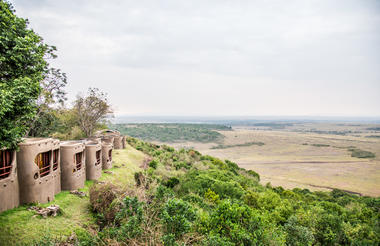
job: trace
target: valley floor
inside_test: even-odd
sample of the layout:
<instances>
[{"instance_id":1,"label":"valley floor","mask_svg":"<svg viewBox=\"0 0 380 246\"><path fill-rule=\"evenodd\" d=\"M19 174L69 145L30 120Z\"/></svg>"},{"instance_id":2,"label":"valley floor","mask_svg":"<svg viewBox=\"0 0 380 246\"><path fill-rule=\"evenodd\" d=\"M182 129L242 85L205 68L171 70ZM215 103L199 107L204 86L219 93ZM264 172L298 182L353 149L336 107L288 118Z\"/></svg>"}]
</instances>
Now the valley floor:
<instances>
[{"instance_id":1,"label":"valley floor","mask_svg":"<svg viewBox=\"0 0 380 246\"><path fill-rule=\"evenodd\" d=\"M263 184L269 182L274 186L280 186L291 189L297 187L313 190L329 190L336 188L363 195L380 196L380 139L361 136L343 136L328 134L321 134L306 132L300 132L276 130L254 129L247 127L237 127L232 131L220 131L225 137L222 143L196 143L192 142L172 143L167 144L177 148L186 147L192 147L204 154L218 157L222 159L228 159L247 169L251 169L259 173ZM351 152L347 151L350 146L377 154L375 158L359 158L351 157ZM232 146L252 142L261 142L265 145L237 146ZM220 144L228 148L214 149Z\"/></svg>"}]
</instances>

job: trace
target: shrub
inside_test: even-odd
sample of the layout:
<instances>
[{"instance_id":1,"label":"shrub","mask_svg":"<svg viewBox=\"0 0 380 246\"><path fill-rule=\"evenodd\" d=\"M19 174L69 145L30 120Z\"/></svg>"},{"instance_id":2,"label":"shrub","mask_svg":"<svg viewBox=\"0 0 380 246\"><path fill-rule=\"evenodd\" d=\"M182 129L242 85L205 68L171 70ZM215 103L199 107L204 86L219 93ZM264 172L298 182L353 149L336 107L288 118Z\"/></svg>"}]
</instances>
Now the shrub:
<instances>
[{"instance_id":1,"label":"shrub","mask_svg":"<svg viewBox=\"0 0 380 246\"><path fill-rule=\"evenodd\" d=\"M190 231L191 225L192 227L192 223L196 218L196 214L191 204L180 199L169 199L165 205L162 212L161 216L163 223L165 235L172 234L174 235L176 239L180 238L184 234Z\"/></svg>"},{"instance_id":2,"label":"shrub","mask_svg":"<svg viewBox=\"0 0 380 246\"><path fill-rule=\"evenodd\" d=\"M179 179L175 177L172 177L167 180L168 181L163 182L163 186L164 185L169 188L174 188L178 183L179 185Z\"/></svg>"},{"instance_id":3,"label":"shrub","mask_svg":"<svg viewBox=\"0 0 380 246\"><path fill-rule=\"evenodd\" d=\"M362 158L374 158L376 157L374 153L367 151L362 150L354 148L349 148L351 149L347 149L351 152L351 157Z\"/></svg>"},{"instance_id":4,"label":"shrub","mask_svg":"<svg viewBox=\"0 0 380 246\"><path fill-rule=\"evenodd\" d=\"M215 202L219 201L219 195L214 192L210 189L208 189L208 190L205 194L205 199L213 203L217 203Z\"/></svg>"},{"instance_id":5,"label":"shrub","mask_svg":"<svg viewBox=\"0 0 380 246\"><path fill-rule=\"evenodd\" d=\"M312 245L314 240L314 238L312 232L306 227L300 225L299 226L297 217L293 216L292 216L287 220L289 221L285 224L284 229L287 233L286 241L287 245L294 246Z\"/></svg>"},{"instance_id":6,"label":"shrub","mask_svg":"<svg viewBox=\"0 0 380 246\"><path fill-rule=\"evenodd\" d=\"M218 235L212 235L207 237L206 240L201 244L204 246L234 246L235 244L229 241L228 238L221 236L217 234Z\"/></svg>"},{"instance_id":7,"label":"shrub","mask_svg":"<svg viewBox=\"0 0 380 246\"><path fill-rule=\"evenodd\" d=\"M164 201L170 198L174 197L174 193L172 189L162 185L161 185L157 188L155 196L159 200L164 200Z\"/></svg>"},{"instance_id":8,"label":"shrub","mask_svg":"<svg viewBox=\"0 0 380 246\"><path fill-rule=\"evenodd\" d=\"M248 170L247 173L251 176L257 178L258 181L260 181L260 175L254 171L252 170Z\"/></svg>"},{"instance_id":9,"label":"shrub","mask_svg":"<svg viewBox=\"0 0 380 246\"><path fill-rule=\"evenodd\" d=\"M222 181L216 180L211 186L210 188L222 198L235 198L240 199L244 193L244 191L240 185L236 182L232 180L230 181Z\"/></svg>"},{"instance_id":10,"label":"shrub","mask_svg":"<svg viewBox=\"0 0 380 246\"><path fill-rule=\"evenodd\" d=\"M98 223L102 226L109 224L113 222L115 217L118 210L117 204L113 203L116 198L120 192L116 186L107 182L106 184L96 185L91 186L90 191L90 202L92 210L97 213L98 217Z\"/></svg>"},{"instance_id":11,"label":"shrub","mask_svg":"<svg viewBox=\"0 0 380 246\"><path fill-rule=\"evenodd\" d=\"M261 218L253 212L251 208L246 205L241 205L234 203L229 200L222 200L218 205L215 210L213 210L210 216L201 222L201 226L200 228L203 232L207 232L212 235L217 235L220 237L227 237L230 241L236 245L254 245L260 238L262 231Z\"/></svg>"},{"instance_id":12,"label":"shrub","mask_svg":"<svg viewBox=\"0 0 380 246\"><path fill-rule=\"evenodd\" d=\"M158 165L158 162L155 160L153 160L149 162L149 167L154 168L152 169L156 169Z\"/></svg>"},{"instance_id":13,"label":"shrub","mask_svg":"<svg viewBox=\"0 0 380 246\"><path fill-rule=\"evenodd\" d=\"M123 240L127 238L133 238L141 234L142 230L141 225L144 219L143 214L143 203L138 201L137 197L132 198L128 197L125 197L122 204L120 211L116 215L115 222L120 225L119 230L117 234L118 240Z\"/></svg>"}]
</instances>

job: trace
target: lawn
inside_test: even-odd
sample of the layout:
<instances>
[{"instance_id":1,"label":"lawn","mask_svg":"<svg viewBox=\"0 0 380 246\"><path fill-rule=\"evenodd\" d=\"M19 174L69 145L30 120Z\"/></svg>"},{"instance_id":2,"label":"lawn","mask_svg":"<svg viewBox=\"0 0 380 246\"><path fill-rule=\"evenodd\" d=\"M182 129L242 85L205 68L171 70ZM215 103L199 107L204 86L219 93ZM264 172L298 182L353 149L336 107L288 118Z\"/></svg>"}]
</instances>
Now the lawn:
<instances>
[{"instance_id":1,"label":"lawn","mask_svg":"<svg viewBox=\"0 0 380 246\"><path fill-rule=\"evenodd\" d=\"M43 218L35 215L34 211L28 211L30 205L26 205L0 213L0 245L29 245L46 237L53 234L60 238L68 237L74 232L78 232L86 228L96 227L95 220L89 208L89 199L88 195L83 198L71 194L67 191L64 191L55 196L55 200L47 204L40 204L43 208L53 204L59 205L62 210L62 214L56 217ZM114 150L113 157L113 165L118 167L107 170L112 172L112 174L103 173L100 181L108 181L120 185L129 185L133 184L133 173L141 169L139 167L145 158L144 154L127 145L127 148L122 150ZM86 181L85 187L80 190L88 194L89 186L93 185L93 181Z\"/></svg>"}]
</instances>

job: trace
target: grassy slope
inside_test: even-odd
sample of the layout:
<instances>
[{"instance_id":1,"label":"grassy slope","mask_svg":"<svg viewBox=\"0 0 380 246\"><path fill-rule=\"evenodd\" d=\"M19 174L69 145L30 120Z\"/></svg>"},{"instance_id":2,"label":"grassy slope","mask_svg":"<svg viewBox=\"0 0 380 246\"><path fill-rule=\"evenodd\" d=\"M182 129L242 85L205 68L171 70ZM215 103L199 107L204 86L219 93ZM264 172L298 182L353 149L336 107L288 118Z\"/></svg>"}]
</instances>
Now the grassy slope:
<instances>
[{"instance_id":1,"label":"grassy slope","mask_svg":"<svg viewBox=\"0 0 380 246\"><path fill-rule=\"evenodd\" d=\"M22 206L15 209L9 210L0 214L0 245L10 245L23 244L27 245L36 240L40 240L43 237L49 234L57 235L57 237L64 237L69 236L75 231L81 230L83 228L95 226L94 219L88 208L89 204L89 200L88 196L83 198L70 194L67 190L57 195L54 201L48 204L41 205L46 207L50 204L57 204L62 208L63 214L57 217L44 219L39 216L34 216L34 212L26 210L30 206ZM120 166L120 168L113 168L109 170L114 174L103 174L100 181L109 181L116 184L132 184L134 181L133 174L140 169L139 167L145 158L144 154L129 146L123 150L115 150L113 156L114 165ZM88 192L89 188L93 182L87 181L85 187L80 191Z\"/></svg>"}]
</instances>

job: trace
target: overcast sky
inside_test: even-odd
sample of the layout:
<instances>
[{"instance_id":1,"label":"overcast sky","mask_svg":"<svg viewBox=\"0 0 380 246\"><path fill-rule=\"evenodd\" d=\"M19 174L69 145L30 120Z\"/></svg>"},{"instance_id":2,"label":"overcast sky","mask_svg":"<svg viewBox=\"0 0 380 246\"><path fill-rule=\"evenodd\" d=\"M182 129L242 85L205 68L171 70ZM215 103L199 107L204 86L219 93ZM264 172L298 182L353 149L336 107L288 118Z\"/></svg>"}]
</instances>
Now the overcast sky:
<instances>
[{"instance_id":1,"label":"overcast sky","mask_svg":"<svg viewBox=\"0 0 380 246\"><path fill-rule=\"evenodd\" d=\"M70 101L80 92L86 91L88 87L97 87L107 92L117 115L181 115L204 116L237 115L272 115L343 116L380 116L380 1L376 0L271 0L267 1L247 0L140 0L136 1L120 0L12 0L18 15L29 19L31 27L44 38L46 43L57 46L59 56L52 64L68 74L68 90Z\"/></svg>"}]
</instances>

